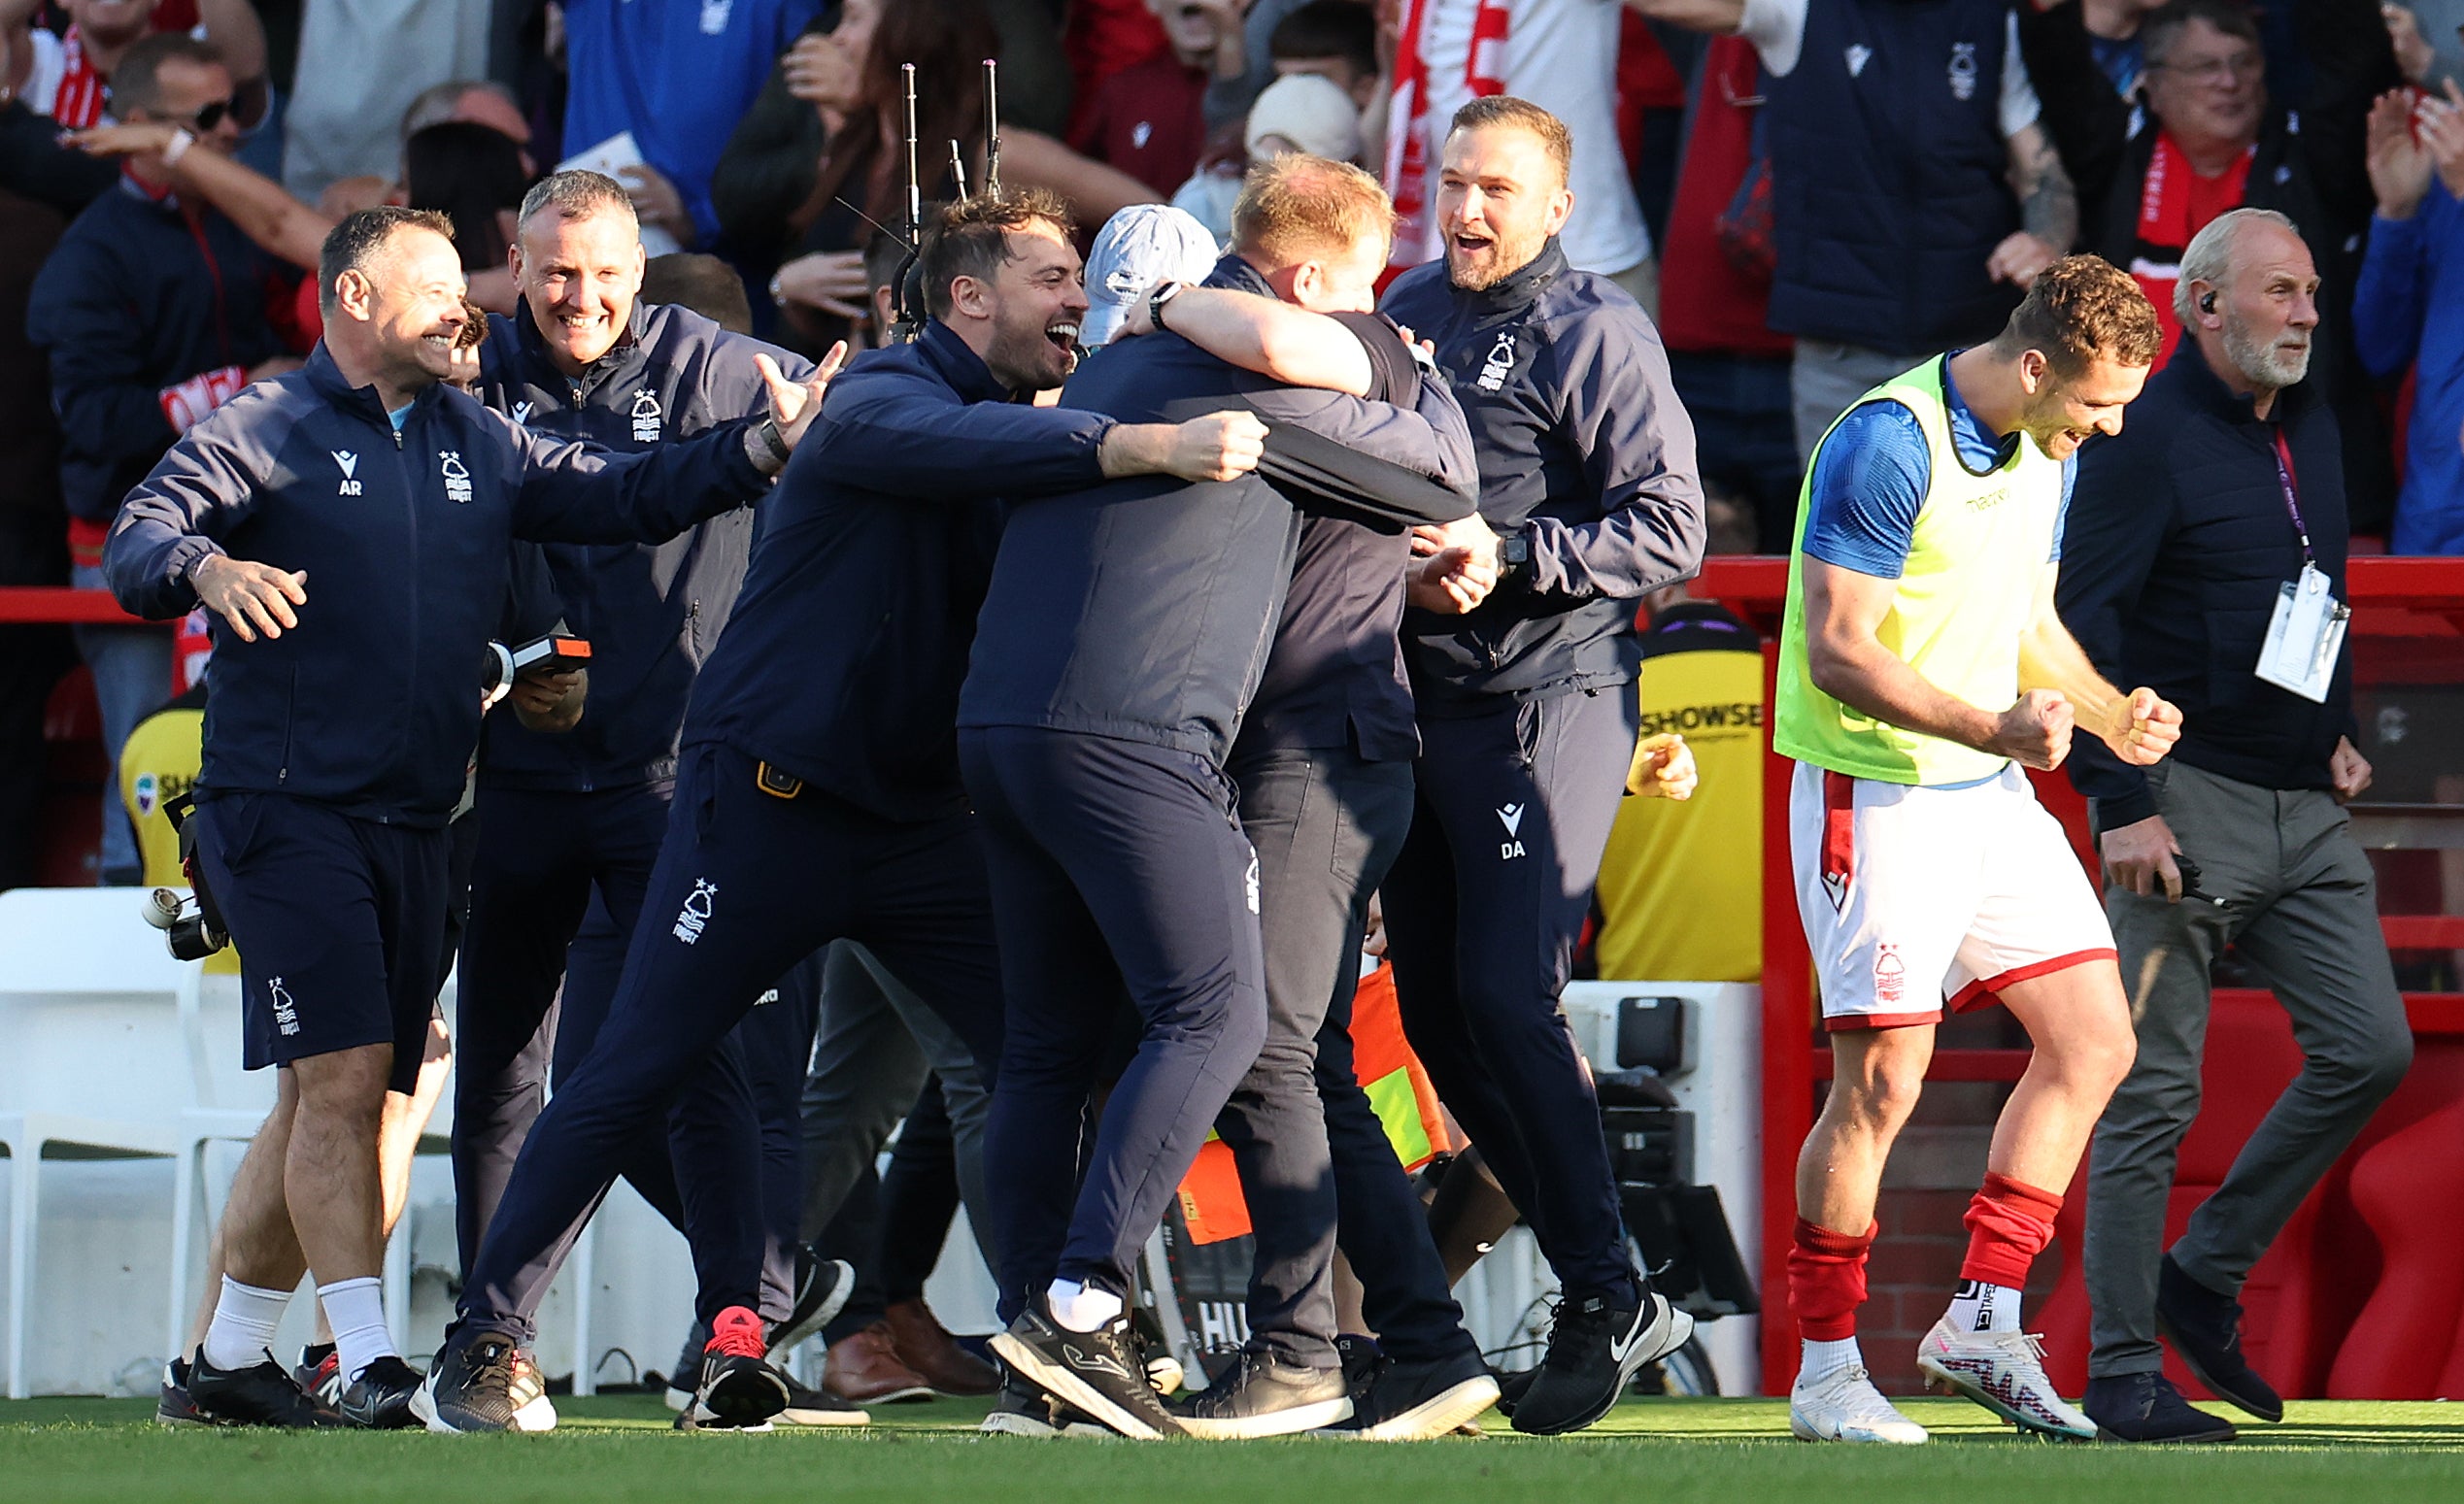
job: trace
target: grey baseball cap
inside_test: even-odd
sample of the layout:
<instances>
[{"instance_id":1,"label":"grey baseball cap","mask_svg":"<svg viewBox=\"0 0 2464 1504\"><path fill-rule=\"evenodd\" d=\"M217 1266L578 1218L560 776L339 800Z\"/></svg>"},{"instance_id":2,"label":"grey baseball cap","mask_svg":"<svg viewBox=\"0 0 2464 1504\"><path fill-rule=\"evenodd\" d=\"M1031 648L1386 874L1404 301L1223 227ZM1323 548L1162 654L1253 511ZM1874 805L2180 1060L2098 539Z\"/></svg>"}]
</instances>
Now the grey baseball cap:
<instances>
[{"instance_id":1,"label":"grey baseball cap","mask_svg":"<svg viewBox=\"0 0 2464 1504\"><path fill-rule=\"evenodd\" d=\"M1086 263L1086 287L1091 307L1082 323L1081 342L1088 349L1098 348L1115 336L1130 307L1164 281L1202 282L1212 271L1220 252L1212 236L1195 216L1165 204L1139 204L1120 210L1098 231Z\"/></svg>"}]
</instances>

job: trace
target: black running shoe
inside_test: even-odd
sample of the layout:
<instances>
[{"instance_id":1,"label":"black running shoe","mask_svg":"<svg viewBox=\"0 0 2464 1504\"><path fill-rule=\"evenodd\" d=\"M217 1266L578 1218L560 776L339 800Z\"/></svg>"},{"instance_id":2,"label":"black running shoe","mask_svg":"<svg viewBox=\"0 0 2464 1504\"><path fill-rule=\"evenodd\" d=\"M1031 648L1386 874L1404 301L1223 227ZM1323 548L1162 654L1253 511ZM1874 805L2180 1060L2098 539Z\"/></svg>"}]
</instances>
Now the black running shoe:
<instances>
[{"instance_id":1,"label":"black running shoe","mask_svg":"<svg viewBox=\"0 0 2464 1504\"><path fill-rule=\"evenodd\" d=\"M1550 1436L1582 1428L1598 1421L1613 1408L1637 1369L1681 1347L1692 1336L1693 1320L1655 1291L1645 1288L1638 1305L1623 1305L1622 1298L1597 1292L1566 1299L1557 1310L1547 1353L1535 1380L1510 1418L1516 1431Z\"/></svg>"},{"instance_id":2,"label":"black running shoe","mask_svg":"<svg viewBox=\"0 0 2464 1504\"><path fill-rule=\"evenodd\" d=\"M451 1332L411 1402L412 1411L432 1433L454 1433L553 1430L557 1420L537 1366L511 1337L498 1331L461 1327Z\"/></svg>"},{"instance_id":3,"label":"black running shoe","mask_svg":"<svg viewBox=\"0 0 2464 1504\"><path fill-rule=\"evenodd\" d=\"M790 1313L768 1335L768 1350L775 1354L793 1348L833 1320L844 1307L854 1288L856 1275L851 1265L842 1260L819 1258L809 1245L797 1249L795 1297Z\"/></svg>"},{"instance_id":4,"label":"black running shoe","mask_svg":"<svg viewBox=\"0 0 2464 1504\"><path fill-rule=\"evenodd\" d=\"M790 1400L790 1383L786 1375L766 1362L763 1324L757 1313L740 1305L722 1310L712 1322L714 1333L701 1356L699 1380L692 1405L684 1412L685 1429L766 1429Z\"/></svg>"},{"instance_id":5,"label":"black running shoe","mask_svg":"<svg viewBox=\"0 0 2464 1504\"><path fill-rule=\"evenodd\" d=\"M2235 1439L2236 1427L2223 1418L2195 1409L2162 1374L2150 1372L2090 1379L2080 1407L2096 1424L2098 1440L2136 1444L2168 1443L2218 1443Z\"/></svg>"},{"instance_id":6,"label":"black running shoe","mask_svg":"<svg viewBox=\"0 0 2464 1504\"><path fill-rule=\"evenodd\" d=\"M2155 1317L2158 1332L2173 1346L2196 1379L2215 1396L2267 1422L2280 1422L2284 1412L2280 1396L2247 1362L2240 1346L2244 1310L2237 1298L2212 1290L2186 1274L2168 1252L2161 1261Z\"/></svg>"},{"instance_id":7,"label":"black running shoe","mask_svg":"<svg viewBox=\"0 0 2464 1504\"><path fill-rule=\"evenodd\" d=\"M1185 1434L1178 1420L1165 1409L1151 1384L1125 1315L1096 1332L1081 1333L1062 1327L1051 1316L1046 1296L1039 1292L1008 1329L991 1339L993 1350L1018 1376L1116 1432L1134 1439L1151 1439Z\"/></svg>"},{"instance_id":8,"label":"black running shoe","mask_svg":"<svg viewBox=\"0 0 2464 1504\"><path fill-rule=\"evenodd\" d=\"M199 1352L187 1363L187 1391L198 1416L219 1424L301 1428L339 1428L350 1423L337 1412L303 1391L289 1373L267 1353L263 1361L241 1370L218 1370L207 1362Z\"/></svg>"},{"instance_id":9,"label":"black running shoe","mask_svg":"<svg viewBox=\"0 0 2464 1504\"><path fill-rule=\"evenodd\" d=\"M217 1426L228 1424L198 1410L187 1388L189 1366L187 1359L174 1358L165 1365L156 1417L157 1422L166 1425Z\"/></svg>"},{"instance_id":10,"label":"black running shoe","mask_svg":"<svg viewBox=\"0 0 2464 1504\"><path fill-rule=\"evenodd\" d=\"M362 1428L383 1429L422 1427L423 1420L413 1412L412 1401L423 1384L423 1376L395 1354L375 1359L344 1391L338 1409L346 1420Z\"/></svg>"},{"instance_id":11,"label":"black running shoe","mask_svg":"<svg viewBox=\"0 0 2464 1504\"><path fill-rule=\"evenodd\" d=\"M1367 1394L1387 1360L1375 1339L1362 1335L1340 1334L1333 1340L1347 1387L1355 1399L1356 1407Z\"/></svg>"},{"instance_id":12,"label":"black running shoe","mask_svg":"<svg viewBox=\"0 0 2464 1504\"><path fill-rule=\"evenodd\" d=\"M1350 1418L1355 1406L1339 1367L1317 1368L1282 1363L1269 1355L1244 1348L1233 1369L1207 1388L1186 1396L1170 1408L1186 1433L1207 1439L1241 1439L1284 1435L1320 1428Z\"/></svg>"},{"instance_id":13,"label":"black running shoe","mask_svg":"<svg viewBox=\"0 0 2464 1504\"><path fill-rule=\"evenodd\" d=\"M1502 1415L1510 1419L1516 1408L1537 1379L1539 1370L1537 1367L1506 1373L1492 1372L1501 1389L1495 1408Z\"/></svg>"},{"instance_id":14,"label":"black running shoe","mask_svg":"<svg viewBox=\"0 0 2464 1504\"><path fill-rule=\"evenodd\" d=\"M1332 1429L1355 1439L1373 1441L1412 1441L1444 1437L1470 1422L1497 1401L1500 1386L1475 1351L1446 1360L1386 1360L1365 1393L1356 1393L1354 1416Z\"/></svg>"}]
</instances>

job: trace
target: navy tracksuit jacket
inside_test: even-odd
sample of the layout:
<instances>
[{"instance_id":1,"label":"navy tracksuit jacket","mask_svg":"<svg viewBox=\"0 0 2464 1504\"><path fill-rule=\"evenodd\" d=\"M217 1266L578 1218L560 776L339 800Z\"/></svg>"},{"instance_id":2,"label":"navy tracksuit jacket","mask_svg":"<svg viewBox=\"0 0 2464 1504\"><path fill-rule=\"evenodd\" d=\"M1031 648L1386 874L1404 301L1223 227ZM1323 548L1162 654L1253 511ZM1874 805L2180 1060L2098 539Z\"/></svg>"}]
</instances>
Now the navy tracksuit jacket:
<instances>
[{"instance_id":1,"label":"navy tracksuit jacket","mask_svg":"<svg viewBox=\"0 0 2464 1504\"><path fill-rule=\"evenodd\" d=\"M1439 1091L1529 1221L1567 1292L1631 1298L1634 1278L1594 1096L1558 1006L1636 741L1637 598L1697 570L1705 535L1692 427L1673 390L1659 335L1637 304L1604 278L1570 269L1553 239L1529 265L1481 291L1454 288L1441 262L1413 269L1388 289L1383 311L1431 340L1468 418L1479 457L1482 516L1500 534L1527 540L1531 558L1468 615L1407 613L1402 630L1423 739L1413 828L1381 891L1405 1031Z\"/></svg>"},{"instance_id":2,"label":"navy tracksuit jacket","mask_svg":"<svg viewBox=\"0 0 2464 1504\"><path fill-rule=\"evenodd\" d=\"M190 429L127 497L108 537L103 568L122 605L150 618L177 616L197 604L188 572L216 552L307 574L297 628L243 643L219 617L197 794L209 857L243 887L223 896L252 977L245 993L251 1037L276 1040L286 1059L399 1037L379 1016L408 1017L421 993L431 999L445 913L444 828L460 800L482 713L475 689L514 575L514 539L599 542L664 538L766 490L737 424L638 458L532 436L451 387L423 388L395 427L372 387L352 388L321 345L302 371L251 387ZM419 1061L397 1049L394 1081L406 1090Z\"/></svg>"},{"instance_id":3,"label":"navy tracksuit jacket","mask_svg":"<svg viewBox=\"0 0 2464 1504\"><path fill-rule=\"evenodd\" d=\"M580 722L566 733L534 733L505 715L486 722L479 760L479 838L457 1023L454 1156L461 1266L468 1269L529 1127L545 1102L550 1041L559 1075L568 1075L597 1037L666 822L679 730L695 670L715 643L741 585L758 513L740 509L659 544L536 546L562 604L565 629L591 644L588 701ZM768 352L793 380L810 378L810 362L722 327L684 307L636 302L620 342L576 379L556 367L526 306L490 319L477 396L530 430L594 442L618 452L640 452L766 410L767 392L754 356ZM677 1107L675 1145L734 1142L755 1129L744 1087L751 1061L731 1043ZM765 1263L764 1313L779 1318L792 1300L795 1179L790 1167L764 1194L773 1249ZM626 1172L646 1199L676 1222L683 1207L667 1141L649 1133ZM595 886L615 933L591 939L613 952L606 965L566 965ZM785 978L787 1013L761 1016L765 1023L814 1009L817 967L798 967ZM758 1110L793 1122L793 1087L765 1096ZM797 1053L791 1027L763 1047ZM765 1082L794 1074L759 1061Z\"/></svg>"},{"instance_id":4,"label":"navy tracksuit jacket","mask_svg":"<svg viewBox=\"0 0 2464 1504\"><path fill-rule=\"evenodd\" d=\"M1063 400L1132 421L1177 421L1245 405L1269 422L1267 458L1255 475L1221 484L1144 476L1014 508L1001 543L959 712L967 785L985 818L1009 1031L987 1136L987 1178L996 1199L1004 1312L1013 1315L1051 1279L1093 1280L1124 1291L1135 1255L1266 1033L1257 860L1239 826L1224 763L1267 658L1301 526L1296 501L1402 526L1468 515L1471 452L1453 405L1433 392L1411 412L1327 392L1289 388L1225 364L1172 334L1117 343L1088 359ZM1063 1147L1075 1141L1115 1005L1124 986L1146 1025L1136 1055L1111 1091L1084 1175ZM1216 281L1238 286L1238 262L1228 261Z\"/></svg>"},{"instance_id":5,"label":"navy tracksuit jacket","mask_svg":"<svg viewBox=\"0 0 2464 1504\"><path fill-rule=\"evenodd\" d=\"M982 852L957 776L951 714L999 525L995 498L1081 489L1100 480L1099 445L1112 420L1090 414L1016 404L956 333L934 321L916 344L866 352L841 374L765 510L741 597L691 697L669 825L601 1042L539 1117L464 1288L461 1319L525 1337L555 1266L604 1192L636 1124L672 1098L770 977L837 937L860 940L949 1020L988 1068L1000 1058L997 988ZM732 1230L695 1247L700 1317L755 1302L761 1261L756 1165L749 1152L685 1188L709 1200L695 1224Z\"/></svg>"}]
</instances>

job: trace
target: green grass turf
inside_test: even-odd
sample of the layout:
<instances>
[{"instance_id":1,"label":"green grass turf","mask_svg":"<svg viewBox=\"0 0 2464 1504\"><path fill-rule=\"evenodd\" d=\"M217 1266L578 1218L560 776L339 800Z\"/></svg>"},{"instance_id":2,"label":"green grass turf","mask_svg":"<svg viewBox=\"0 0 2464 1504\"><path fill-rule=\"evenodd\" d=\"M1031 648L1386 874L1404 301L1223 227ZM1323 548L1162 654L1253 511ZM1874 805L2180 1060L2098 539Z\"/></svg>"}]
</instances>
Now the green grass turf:
<instances>
[{"instance_id":1,"label":"green grass turf","mask_svg":"<svg viewBox=\"0 0 2464 1504\"><path fill-rule=\"evenodd\" d=\"M561 1403L562 1424L552 1435L451 1438L416 1434L213 1432L153 1426L151 1402L65 1399L0 1404L0 1501L383 1501L387 1504L551 1501L907 1501L960 1504L1056 1499L1081 1504L1300 1504L1613 1501L1617 1504L1750 1504L1767 1499L1827 1504L2191 1502L2342 1504L2464 1498L2464 1407L2434 1403L2294 1403L2280 1427L2249 1426L2246 1440L2225 1447L2136 1451L2023 1440L1961 1401L1904 1402L1938 1440L1924 1449L1811 1447L1787 1439L1784 1404L1768 1400L1655 1400L1629 1403L1580 1438L1518 1438L1492 1415L1486 1439L1375 1447L1310 1438L1237 1444L1027 1441L973 1433L981 1403L882 1407L868 1431L677 1435L655 1397L615 1396Z\"/></svg>"}]
</instances>

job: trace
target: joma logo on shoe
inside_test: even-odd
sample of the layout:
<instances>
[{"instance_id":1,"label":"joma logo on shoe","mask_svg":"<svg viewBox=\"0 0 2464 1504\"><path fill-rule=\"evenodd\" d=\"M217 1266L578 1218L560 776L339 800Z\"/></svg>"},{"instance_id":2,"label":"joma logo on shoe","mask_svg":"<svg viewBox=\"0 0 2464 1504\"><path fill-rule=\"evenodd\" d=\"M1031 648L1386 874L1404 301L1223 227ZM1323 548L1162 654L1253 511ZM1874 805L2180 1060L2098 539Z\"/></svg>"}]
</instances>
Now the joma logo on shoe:
<instances>
[{"instance_id":1,"label":"joma logo on shoe","mask_svg":"<svg viewBox=\"0 0 2464 1504\"><path fill-rule=\"evenodd\" d=\"M1126 1382L1131 1376L1119 1362L1104 1354L1090 1355L1073 1345L1065 1344L1062 1347L1063 1354L1072 1367L1086 1371L1106 1373Z\"/></svg>"}]
</instances>

